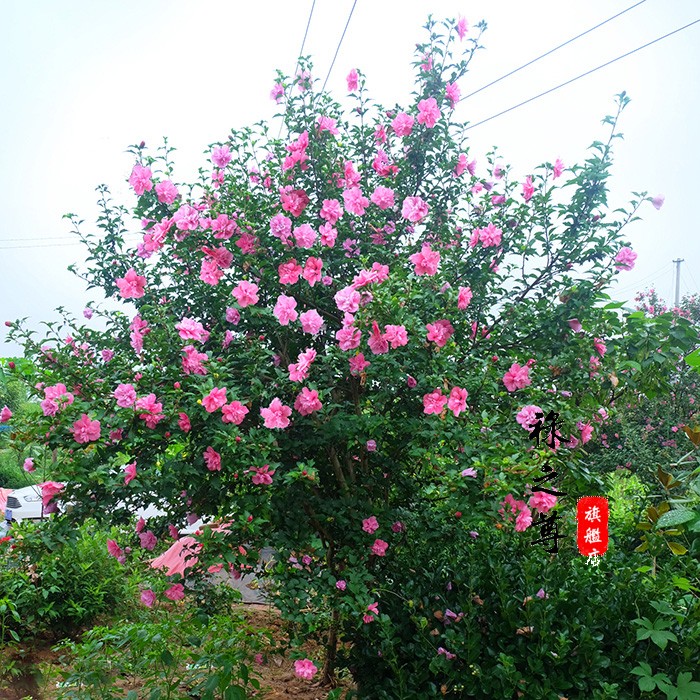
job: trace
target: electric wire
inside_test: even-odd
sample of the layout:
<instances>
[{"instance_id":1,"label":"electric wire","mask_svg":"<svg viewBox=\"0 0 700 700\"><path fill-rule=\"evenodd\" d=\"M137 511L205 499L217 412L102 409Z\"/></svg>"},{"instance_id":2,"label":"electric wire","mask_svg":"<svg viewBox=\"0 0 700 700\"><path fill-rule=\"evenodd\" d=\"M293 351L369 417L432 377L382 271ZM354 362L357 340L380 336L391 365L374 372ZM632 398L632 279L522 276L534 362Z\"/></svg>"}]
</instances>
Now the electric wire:
<instances>
[{"instance_id":1,"label":"electric wire","mask_svg":"<svg viewBox=\"0 0 700 700\"><path fill-rule=\"evenodd\" d=\"M689 274L695 288L695 290L694 294L696 294L700 293L700 288L694 278L691 271L690 266L687 266L688 274Z\"/></svg>"},{"instance_id":2,"label":"electric wire","mask_svg":"<svg viewBox=\"0 0 700 700\"><path fill-rule=\"evenodd\" d=\"M461 98L459 103L473 96L528 67L584 36L588 34L646 2L646 0L642 0L622 11L585 31L575 36L561 44L535 58L489 83Z\"/></svg>"},{"instance_id":3,"label":"electric wire","mask_svg":"<svg viewBox=\"0 0 700 700\"><path fill-rule=\"evenodd\" d=\"M464 131L472 129L483 124L532 102L557 90L629 56L660 41L684 30L696 24L700 23L700 18L694 21L676 29L651 41L596 67L528 99L500 112L467 127Z\"/></svg>"},{"instance_id":4,"label":"electric wire","mask_svg":"<svg viewBox=\"0 0 700 700\"><path fill-rule=\"evenodd\" d=\"M311 21L315 8L316 0L313 0L309 14L305 31L303 37L300 49L297 56L297 61L295 66L294 73L296 74L299 66L299 62L303 54L304 49L310 26ZM284 124L284 120L281 120L280 126L277 138L279 139L281 135Z\"/></svg>"},{"instance_id":5,"label":"electric wire","mask_svg":"<svg viewBox=\"0 0 700 700\"><path fill-rule=\"evenodd\" d=\"M339 42L322 88L322 92L325 91L326 85L330 76L343 41L348 27L356 6L358 0L354 0L353 4L350 11L349 15Z\"/></svg>"},{"instance_id":6,"label":"electric wire","mask_svg":"<svg viewBox=\"0 0 700 700\"><path fill-rule=\"evenodd\" d=\"M0 244L6 241L20 241L27 240L54 241L59 240L72 242L60 243L51 242L43 243L34 243L27 245L12 245L10 246L0 245L0 250L4 250L25 249L30 248L37 249L51 247L68 247L78 245L82 245L83 241L79 240L73 240L69 238L46 238L30 239L10 239L0 240ZM139 236L140 234L133 232L128 232L124 235L131 236Z\"/></svg>"},{"instance_id":7,"label":"electric wire","mask_svg":"<svg viewBox=\"0 0 700 700\"><path fill-rule=\"evenodd\" d=\"M302 57L312 17L314 12L316 0L313 0L307 23L301 46L298 54L297 63L295 69L295 73L299 66L299 59Z\"/></svg>"},{"instance_id":8,"label":"electric wire","mask_svg":"<svg viewBox=\"0 0 700 700\"><path fill-rule=\"evenodd\" d=\"M641 278L633 283L622 286L613 290L615 294L628 291L629 290L638 289L641 285L645 285L661 277L665 276L672 264L669 262L655 272L653 272Z\"/></svg>"}]
</instances>

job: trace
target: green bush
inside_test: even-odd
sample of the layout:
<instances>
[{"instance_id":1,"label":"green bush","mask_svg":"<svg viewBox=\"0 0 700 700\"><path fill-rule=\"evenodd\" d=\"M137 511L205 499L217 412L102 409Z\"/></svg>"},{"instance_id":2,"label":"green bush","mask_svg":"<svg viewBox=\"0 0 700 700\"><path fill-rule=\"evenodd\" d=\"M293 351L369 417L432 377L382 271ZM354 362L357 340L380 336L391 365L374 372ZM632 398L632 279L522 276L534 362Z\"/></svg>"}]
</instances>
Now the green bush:
<instances>
[{"instance_id":1,"label":"green bush","mask_svg":"<svg viewBox=\"0 0 700 700\"><path fill-rule=\"evenodd\" d=\"M58 648L68 653L61 659L68 664L61 674L59 700L110 700L124 697L124 690L115 683L118 679L135 682L144 691L150 691L150 696L179 700L188 700L193 697L208 700L223 698L227 700L241 700L247 697L246 689L260 689L252 663L253 655L269 643L269 634L251 628L241 613L209 616L182 609L159 608L136 622L121 623L113 627L97 627L89 631L80 642L65 641ZM137 697L134 690L127 697Z\"/></svg>"},{"instance_id":2,"label":"green bush","mask_svg":"<svg viewBox=\"0 0 700 700\"><path fill-rule=\"evenodd\" d=\"M578 553L571 537L556 557L529 543L530 536L495 528L493 523L485 522L474 539L457 518L436 518L428 529L413 529L411 519L406 518L407 536L402 548L397 548L393 584L375 595L382 613L373 624L357 624L366 639L349 650L349 667L363 670L358 679L360 697L378 700L420 698L527 698L531 700L555 700L560 696L572 698L639 698L638 683L646 668L637 666L640 659L646 659L653 671L674 679L685 673L696 673L700 659L700 605L690 583L700 572L697 560L669 557L659 564L656 577L650 575L649 557L620 548L614 536L598 568L590 565ZM564 524L564 533L572 534L572 523Z\"/></svg>"},{"instance_id":3,"label":"green bush","mask_svg":"<svg viewBox=\"0 0 700 700\"><path fill-rule=\"evenodd\" d=\"M51 534L44 523L22 523L15 527L13 541L1 543L4 566L0 574L0 599L6 598L12 601L19 616L8 621L9 628L14 630L19 638L28 639L47 632L58 636L66 634L94 621L101 615L112 612L135 595L127 570L108 554L106 545L107 533L97 530L94 523L87 522L69 537Z\"/></svg>"},{"instance_id":4,"label":"green bush","mask_svg":"<svg viewBox=\"0 0 700 700\"><path fill-rule=\"evenodd\" d=\"M18 489L38 482L34 475L24 471L18 462L16 453L12 450L8 449L0 449L0 487L5 488Z\"/></svg>"}]
</instances>

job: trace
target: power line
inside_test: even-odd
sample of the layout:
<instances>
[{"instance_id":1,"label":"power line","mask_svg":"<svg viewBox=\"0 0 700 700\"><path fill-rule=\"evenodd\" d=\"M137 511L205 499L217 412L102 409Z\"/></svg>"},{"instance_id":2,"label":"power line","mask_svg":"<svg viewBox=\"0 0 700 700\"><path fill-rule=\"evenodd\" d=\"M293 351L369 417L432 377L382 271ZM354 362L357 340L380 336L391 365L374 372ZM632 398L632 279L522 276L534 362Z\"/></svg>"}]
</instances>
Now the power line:
<instances>
[{"instance_id":1,"label":"power line","mask_svg":"<svg viewBox=\"0 0 700 700\"><path fill-rule=\"evenodd\" d=\"M326 85L330 76L343 41L349 24L355 9L356 3L357 5L357 0L354 0L353 4L348 17L346 24L339 42L337 47L331 64L327 75L322 88L322 92L325 91Z\"/></svg>"},{"instance_id":2,"label":"power line","mask_svg":"<svg viewBox=\"0 0 700 700\"><path fill-rule=\"evenodd\" d=\"M299 65L299 58L302 57L308 33L312 17L314 12L316 0L313 0L307 23L300 50L299 50L295 72Z\"/></svg>"},{"instance_id":3,"label":"power line","mask_svg":"<svg viewBox=\"0 0 700 700\"><path fill-rule=\"evenodd\" d=\"M73 236L60 236L58 237L28 237L12 238L0 239L0 244L11 242L40 241L56 241L73 240L76 238ZM143 235L137 232L125 232L124 236L125 235Z\"/></svg>"},{"instance_id":4,"label":"power line","mask_svg":"<svg viewBox=\"0 0 700 700\"><path fill-rule=\"evenodd\" d=\"M641 278L635 282L618 288L613 289L615 293L619 293L634 289L638 289L642 284L646 285L664 275L667 273L672 263L669 262L655 272L653 272Z\"/></svg>"},{"instance_id":5,"label":"power line","mask_svg":"<svg viewBox=\"0 0 700 700\"><path fill-rule=\"evenodd\" d=\"M26 245L8 246L4 246L0 247L0 250L21 249L28 248L32 248L61 247L68 247L82 244L81 241L76 241L71 243L54 243Z\"/></svg>"},{"instance_id":6,"label":"power line","mask_svg":"<svg viewBox=\"0 0 700 700\"><path fill-rule=\"evenodd\" d=\"M458 102L461 102L472 96L473 96L524 69L535 63L543 58L572 43L578 39L590 33L631 10L646 2L646 0L642 0L635 4L572 38L526 63L471 93L461 98Z\"/></svg>"},{"instance_id":7,"label":"power line","mask_svg":"<svg viewBox=\"0 0 700 700\"><path fill-rule=\"evenodd\" d=\"M314 12L316 0L313 0L308 18L306 27L301 45L299 52L297 56L297 61L295 66L294 73L296 74L298 70L300 58L302 57L311 21ZM279 139L281 135L284 123L284 119L280 122L280 126L277 139Z\"/></svg>"},{"instance_id":8,"label":"power line","mask_svg":"<svg viewBox=\"0 0 700 700\"><path fill-rule=\"evenodd\" d=\"M695 280L694 276L692 274L691 267L687 265L687 271L695 287L695 292L693 292L693 294L697 294L700 290L700 288Z\"/></svg>"},{"instance_id":9,"label":"power line","mask_svg":"<svg viewBox=\"0 0 700 700\"><path fill-rule=\"evenodd\" d=\"M32 249L54 247L67 247L84 244L82 240L72 240L72 242L62 243L34 243L27 245L14 245L8 246L0 245L0 250L23 249L31 248ZM0 244L9 241L38 240L43 241L70 240L72 239L64 238L52 239L48 238L40 239L6 239L0 240ZM134 232L128 232L124 235L142 235Z\"/></svg>"},{"instance_id":10,"label":"power line","mask_svg":"<svg viewBox=\"0 0 700 700\"><path fill-rule=\"evenodd\" d=\"M467 127L465 130L469 130L485 123L514 110L536 100L599 70L654 44L660 41L684 30L700 22L700 18L694 21L655 39L637 48L583 73L569 80L509 108Z\"/></svg>"}]
</instances>

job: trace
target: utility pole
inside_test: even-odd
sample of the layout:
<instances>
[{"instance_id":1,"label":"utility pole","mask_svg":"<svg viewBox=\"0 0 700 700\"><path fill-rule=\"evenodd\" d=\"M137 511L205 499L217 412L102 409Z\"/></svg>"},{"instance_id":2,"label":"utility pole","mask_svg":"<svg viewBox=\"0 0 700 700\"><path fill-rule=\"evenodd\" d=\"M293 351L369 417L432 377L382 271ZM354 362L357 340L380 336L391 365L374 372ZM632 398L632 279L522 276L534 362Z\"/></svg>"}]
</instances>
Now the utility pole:
<instances>
[{"instance_id":1,"label":"utility pole","mask_svg":"<svg viewBox=\"0 0 700 700\"><path fill-rule=\"evenodd\" d=\"M680 265L685 259L677 259L672 261L676 266L676 273L675 296L675 307L678 308L680 299L679 300L680 288Z\"/></svg>"}]
</instances>

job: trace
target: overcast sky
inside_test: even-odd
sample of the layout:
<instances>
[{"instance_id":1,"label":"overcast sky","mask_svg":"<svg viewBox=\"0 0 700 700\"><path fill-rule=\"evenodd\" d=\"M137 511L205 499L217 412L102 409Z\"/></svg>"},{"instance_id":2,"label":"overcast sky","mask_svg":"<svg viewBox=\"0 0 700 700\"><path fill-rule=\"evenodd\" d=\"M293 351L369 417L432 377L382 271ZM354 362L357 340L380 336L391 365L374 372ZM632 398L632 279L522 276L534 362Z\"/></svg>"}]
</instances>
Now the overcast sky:
<instances>
[{"instance_id":1,"label":"overcast sky","mask_svg":"<svg viewBox=\"0 0 700 700\"><path fill-rule=\"evenodd\" d=\"M122 0L118 3L81 0L16 2L4 1L0 39L0 320L30 317L32 326L57 317L53 309L60 304L77 315L94 296L65 268L82 260L83 248L73 244L64 212L75 212L90 225L95 215L95 186L107 182L120 202L135 202L125 183L134 162L124 149L143 140L155 148L165 135L177 149L175 180L187 181L205 161L206 144L225 139L230 130L273 116L274 106L269 97L277 68L292 73L311 8L311 0L253 2L229 0ZM606 135L599 121L614 110L614 95L625 89L632 100L620 123L626 139L617 146L611 187L613 203L623 203L629 192L646 190L667 197L660 212L648 205L627 233L638 256L636 268L623 276L614 295L625 300L652 283L668 301L673 297L672 258L682 258L681 293L700 292L700 239L694 211L700 144L697 68L700 63L700 26L696 25L538 100L472 130L472 151L478 158L495 145L520 176L541 162L561 157L568 166L583 159L590 142ZM416 0L358 1L327 87L339 97L345 96L345 75L354 66L365 72L372 97L385 104L407 103L412 86L413 46L424 39L423 26L429 10L438 18L465 16L472 25L483 19L489 24L480 50L461 86L463 96L633 4L635 0L591 0L587 2L488 0L420 2ZM649 0L533 66L461 103L457 108L463 119L477 122L699 18L698 0ZM316 76L325 78L354 0L317 0L304 52L313 57ZM18 347L3 343L6 327L0 325L0 356L17 354Z\"/></svg>"}]
</instances>

